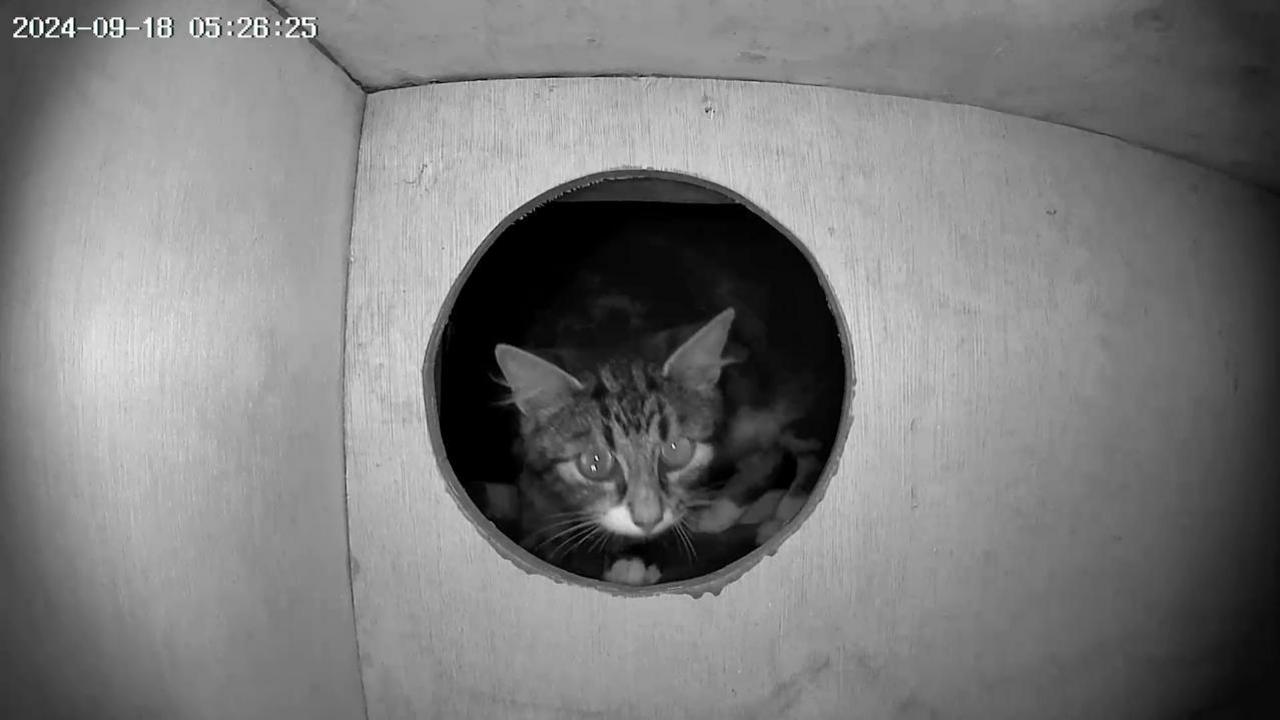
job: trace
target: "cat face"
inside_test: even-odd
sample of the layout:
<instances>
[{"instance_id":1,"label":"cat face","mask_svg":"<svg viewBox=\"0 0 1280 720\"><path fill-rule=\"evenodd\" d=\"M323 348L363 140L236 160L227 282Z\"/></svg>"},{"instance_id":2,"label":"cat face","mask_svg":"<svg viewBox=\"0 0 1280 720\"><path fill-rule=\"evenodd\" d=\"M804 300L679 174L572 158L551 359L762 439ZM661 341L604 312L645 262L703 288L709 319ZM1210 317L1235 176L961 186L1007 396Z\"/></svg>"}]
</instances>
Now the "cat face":
<instances>
[{"instance_id":1,"label":"cat face","mask_svg":"<svg viewBox=\"0 0 1280 720\"><path fill-rule=\"evenodd\" d=\"M697 484L714 455L710 439L721 417L720 393L717 384L724 361L722 354L734 313L730 308L702 327L660 364L633 357L612 357L575 376L541 357L508 345L498 345L494 353L521 415L521 446L526 468L537 476L530 500L535 513L550 521L570 515L589 518L601 529L615 536L642 539L661 535L679 522L695 497Z\"/></svg>"}]
</instances>

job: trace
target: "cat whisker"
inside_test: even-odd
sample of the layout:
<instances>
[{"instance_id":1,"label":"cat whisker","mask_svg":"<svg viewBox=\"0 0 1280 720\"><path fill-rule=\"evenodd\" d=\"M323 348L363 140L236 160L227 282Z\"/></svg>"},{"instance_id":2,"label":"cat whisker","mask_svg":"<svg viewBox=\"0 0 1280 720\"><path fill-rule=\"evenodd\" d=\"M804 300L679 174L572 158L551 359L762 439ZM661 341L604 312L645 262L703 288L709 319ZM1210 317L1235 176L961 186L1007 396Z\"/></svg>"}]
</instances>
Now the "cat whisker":
<instances>
[{"instance_id":1,"label":"cat whisker","mask_svg":"<svg viewBox=\"0 0 1280 720\"><path fill-rule=\"evenodd\" d=\"M531 533L531 538L539 534L556 531L557 532L571 526L589 521L583 518L570 518L561 521L544 525Z\"/></svg>"},{"instance_id":2,"label":"cat whisker","mask_svg":"<svg viewBox=\"0 0 1280 720\"><path fill-rule=\"evenodd\" d=\"M584 520L591 519L592 515L589 513L581 511L575 511L571 513L564 513L559 515L567 515L567 517L561 517L552 522L546 523L533 532L530 536L534 536L540 533L559 528ZM547 518L553 518L557 517L555 514Z\"/></svg>"},{"instance_id":3,"label":"cat whisker","mask_svg":"<svg viewBox=\"0 0 1280 720\"><path fill-rule=\"evenodd\" d=\"M599 526L592 525L584 535L582 535L567 548L564 551L564 555L572 552L587 541L593 539L599 531Z\"/></svg>"},{"instance_id":4,"label":"cat whisker","mask_svg":"<svg viewBox=\"0 0 1280 720\"><path fill-rule=\"evenodd\" d=\"M547 544L554 541L576 529L577 525L569 525L555 530L543 538L532 544L531 548L535 550L542 547ZM540 534L553 530L552 528L544 528L536 532L527 536L525 540L526 544L532 542Z\"/></svg>"},{"instance_id":5,"label":"cat whisker","mask_svg":"<svg viewBox=\"0 0 1280 720\"><path fill-rule=\"evenodd\" d=\"M544 520L549 520L558 522L562 522L567 519L572 520L592 517L593 513L588 510L572 510L562 512L552 513L540 516Z\"/></svg>"},{"instance_id":6,"label":"cat whisker","mask_svg":"<svg viewBox=\"0 0 1280 720\"><path fill-rule=\"evenodd\" d=\"M599 532L597 528L593 527L588 529L585 533L581 534L561 552L562 556L566 556L582 548L584 544L593 539Z\"/></svg>"},{"instance_id":7,"label":"cat whisker","mask_svg":"<svg viewBox=\"0 0 1280 720\"><path fill-rule=\"evenodd\" d=\"M591 527L595 522L588 519L579 519L571 522L567 522L553 533L537 543L533 546L535 550L555 541L572 536L582 529ZM543 528L540 532L555 528Z\"/></svg>"},{"instance_id":8,"label":"cat whisker","mask_svg":"<svg viewBox=\"0 0 1280 720\"><path fill-rule=\"evenodd\" d=\"M594 523L576 526L572 531L566 533L563 538L549 554L550 559L562 556L568 552L580 542L594 533L595 529Z\"/></svg>"},{"instance_id":9,"label":"cat whisker","mask_svg":"<svg viewBox=\"0 0 1280 720\"><path fill-rule=\"evenodd\" d=\"M603 548L608 539L608 534L604 532L595 533L595 535L588 546L587 544L586 551L590 553L594 553Z\"/></svg>"},{"instance_id":10,"label":"cat whisker","mask_svg":"<svg viewBox=\"0 0 1280 720\"><path fill-rule=\"evenodd\" d=\"M689 529L682 517L675 526L675 529L683 547L685 550L691 564L696 561L697 554L691 538Z\"/></svg>"}]
</instances>

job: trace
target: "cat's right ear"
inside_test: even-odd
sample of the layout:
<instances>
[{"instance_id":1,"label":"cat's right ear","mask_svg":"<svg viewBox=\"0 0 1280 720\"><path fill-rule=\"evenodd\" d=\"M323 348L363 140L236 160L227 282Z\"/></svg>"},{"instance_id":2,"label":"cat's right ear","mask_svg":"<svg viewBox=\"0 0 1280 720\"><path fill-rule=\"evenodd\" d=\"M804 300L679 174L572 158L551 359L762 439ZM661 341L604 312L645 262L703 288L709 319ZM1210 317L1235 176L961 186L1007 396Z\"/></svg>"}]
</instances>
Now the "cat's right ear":
<instances>
[{"instance_id":1,"label":"cat's right ear","mask_svg":"<svg viewBox=\"0 0 1280 720\"><path fill-rule=\"evenodd\" d=\"M583 389L582 383L558 366L533 354L510 345L498 344L495 348L495 357L508 386L512 392L512 401L525 415L546 413L567 403L575 392Z\"/></svg>"}]
</instances>

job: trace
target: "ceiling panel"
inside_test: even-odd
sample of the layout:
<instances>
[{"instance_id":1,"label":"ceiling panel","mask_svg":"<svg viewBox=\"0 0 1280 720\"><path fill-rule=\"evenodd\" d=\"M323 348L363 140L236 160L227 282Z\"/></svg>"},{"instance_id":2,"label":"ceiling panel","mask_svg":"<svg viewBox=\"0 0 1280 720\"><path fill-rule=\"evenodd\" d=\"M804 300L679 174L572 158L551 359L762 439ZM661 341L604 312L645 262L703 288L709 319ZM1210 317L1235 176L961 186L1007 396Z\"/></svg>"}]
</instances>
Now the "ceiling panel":
<instances>
[{"instance_id":1,"label":"ceiling panel","mask_svg":"<svg viewBox=\"0 0 1280 720\"><path fill-rule=\"evenodd\" d=\"M369 90L450 80L562 75L631 74L727 78L826 85L974 105L1087 129L1195 161L1280 191L1280 0L884 0L867 2L678 0L605 1L601 0L285 0L279 4L291 14L316 16L321 45Z\"/></svg>"}]
</instances>

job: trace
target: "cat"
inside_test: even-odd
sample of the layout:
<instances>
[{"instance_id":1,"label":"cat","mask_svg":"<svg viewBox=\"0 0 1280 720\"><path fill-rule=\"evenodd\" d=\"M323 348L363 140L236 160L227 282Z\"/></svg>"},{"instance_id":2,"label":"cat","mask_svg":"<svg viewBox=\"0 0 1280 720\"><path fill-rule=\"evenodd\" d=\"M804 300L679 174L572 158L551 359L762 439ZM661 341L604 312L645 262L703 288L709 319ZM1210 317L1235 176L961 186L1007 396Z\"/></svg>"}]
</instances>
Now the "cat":
<instances>
[{"instance_id":1,"label":"cat","mask_svg":"<svg viewBox=\"0 0 1280 720\"><path fill-rule=\"evenodd\" d=\"M686 512L705 503L698 485L714 454L712 437L720 423L722 401L718 384L722 368L728 361L722 355L735 311L727 309L696 332L659 365L639 353L616 353L576 376L537 355L503 343L495 347L495 357L520 412L520 449L526 468L519 485L522 502L522 545L535 553L552 543L544 559L555 560L558 555L582 574L594 574L576 549L594 550L596 544L635 545L672 531L688 544ZM656 582L662 571L629 555L614 560L602 573L605 580L633 584Z\"/></svg>"},{"instance_id":2,"label":"cat","mask_svg":"<svg viewBox=\"0 0 1280 720\"><path fill-rule=\"evenodd\" d=\"M496 345L495 358L520 416L518 451L525 468L518 483L520 542L527 550L576 574L622 584L650 584L716 569L696 562L698 555L717 548L704 535L725 533L741 519L748 507L765 496L788 452L795 457L791 486L767 499L772 510L749 541L739 536L711 553L719 565L765 541L805 503L819 469L821 442L800 439L786 429L804 410L787 396L778 404L753 409L736 397L728 404L735 412L727 417L720 380L725 368L746 360L743 351L725 353L735 311L730 307L694 331L667 355L659 355L672 340L689 333L685 327L654 334L631 346L600 351L546 350L539 354L505 344ZM722 482L712 483L709 471L717 465L733 468ZM574 373L546 358L552 356L567 358ZM684 573L672 566L682 560Z\"/></svg>"}]
</instances>

